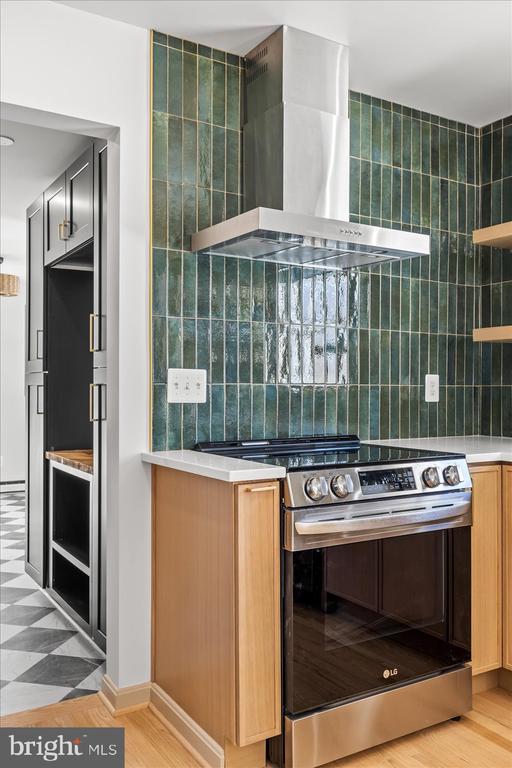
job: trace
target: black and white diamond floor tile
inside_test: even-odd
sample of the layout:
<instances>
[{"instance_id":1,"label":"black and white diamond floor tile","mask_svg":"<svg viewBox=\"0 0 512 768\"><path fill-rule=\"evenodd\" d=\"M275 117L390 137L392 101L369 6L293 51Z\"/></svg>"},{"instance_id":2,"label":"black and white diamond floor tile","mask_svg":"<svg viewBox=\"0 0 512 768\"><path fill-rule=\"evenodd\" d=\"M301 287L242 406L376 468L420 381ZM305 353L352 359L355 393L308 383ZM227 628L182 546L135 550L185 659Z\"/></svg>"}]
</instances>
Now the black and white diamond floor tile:
<instances>
[{"instance_id":1,"label":"black and white diamond floor tile","mask_svg":"<svg viewBox=\"0 0 512 768\"><path fill-rule=\"evenodd\" d=\"M25 515L23 494L2 494L0 496L0 711L2 715L39 707L96 692L99 688L105 671L105 658L103 653L83 636L25 572L24 564Z\"/></svg>"}]
</instances>

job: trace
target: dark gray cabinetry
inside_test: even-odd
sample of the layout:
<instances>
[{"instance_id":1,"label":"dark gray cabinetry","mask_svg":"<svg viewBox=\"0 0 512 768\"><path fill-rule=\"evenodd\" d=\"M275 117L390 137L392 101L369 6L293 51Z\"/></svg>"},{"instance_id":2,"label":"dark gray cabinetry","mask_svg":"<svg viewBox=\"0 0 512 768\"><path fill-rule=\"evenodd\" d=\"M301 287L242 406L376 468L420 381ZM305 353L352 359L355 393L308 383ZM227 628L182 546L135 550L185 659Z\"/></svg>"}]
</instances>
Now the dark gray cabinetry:
<instances>
[{"instance_id":1,"label":"dark gray cabinetry","mask_svg":"<svg viewBox=\"0 0 512 768\"><path fill-rule=\"evenodd\" d=\"M66 198L66 251L68 252L80 246L93 237L93 175L93 149L91 145L68 169L65 174Z\"/></svg>"},{"instance_id":2,"label":"dark gray cabinetry","mask_svg":"<svg viewBox=\"0 0 512 768\"><path fill-rule=\"evenodd\" d=\"M93 421L93 451L94 457L93 506L93 549L92 553L93 571L92 587L93 591L91 625L93 639L104 649L106 642L106 562L107 558L106 543L107 502L106 497L106 460L107 456L106 445L107 385L106 377L107 369L103 367L94 369L93 376L93 384L91 388L91 417Z\"/></svg>"},{"instance_id":3,"label":"dark gray cabinetry","mask_svg":"<svg viewBox=\"0 0 512 768\"><path fill-rule=\"evenodd\" d=\"M26 222L27 252L27 274L26 319L26 352L27 372L43 371L44 367L44 270L43 243L43 197L42 195L27 209Z\"/></svg>"},{"instance_id":4,"label":"dark gray cabinetry","mask_svg":"<svg viewBox=\"0 0 512 768\"><path fill-rule=\"evenodd\" d=\"M26 570L40 586L44 586L46 562L46 523L46 463L44 458L45 446L45 406L46 396L45 379L46 375L42 372L27 374L25 387L26 401L27 447L26 496L27 511L26 532Z\"/></svg>"},{"instance_id":5,"label":"dark gray cabinetry","mask_svg":"<svg viewBox=\"0 0 512 768\"><path fill-rule=\"evenodd\" d=\"M94 191L94 313L91 319L91 351L93 351L93 367L102 367L106 365L106 345L107 323L106 311L107 299L106 291L107 287L107 168L108 156L107 143L103 141L96 141L94 145L94 176L95 180Z\"/></svg>"},{"instance_id":6,"label":"dark gray cabinetry","mask_svg":"<svg viewBox=\"0 0 512 768\"><path fill-rule=\"evenodd\" d=\"M65 174L62 174L44 193L44 263L48 264L64 255L66 251L67 225L66 224L66 193Z\"/></svg>"},{"instance_id":7,"label":"dark gray cabinetry","mask_svg":"<svg viewBox=\"0 0 512 768\"><path fill-rule=\"evenodd\" d=\"M44 225L45 229L44 250L44 263L48 265L92 239L94 226L94 209L93 200L94 178L93 148L92 144L44 193Z\"/></svg>"}]
</instances>

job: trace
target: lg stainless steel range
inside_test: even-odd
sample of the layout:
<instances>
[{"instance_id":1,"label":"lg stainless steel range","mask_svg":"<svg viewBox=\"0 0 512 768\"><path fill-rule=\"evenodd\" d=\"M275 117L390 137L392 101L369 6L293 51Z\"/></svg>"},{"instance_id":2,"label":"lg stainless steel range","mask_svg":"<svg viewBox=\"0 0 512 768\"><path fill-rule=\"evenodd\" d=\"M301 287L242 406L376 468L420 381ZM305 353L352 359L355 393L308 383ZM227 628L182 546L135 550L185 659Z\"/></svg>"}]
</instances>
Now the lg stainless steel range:
<instances>
[{"instance_id":1,"label":"lg stainless steel range","mask_svg":"<svg viewBox=\"0 0 512 768\"><path fill-rule=\"evenodd\" d=\"M461 714L471 708L470 638L471 566L471 480L464 455L361 444L356 436L199 444L198 449L286 467L287 473L282 485L283 736L273 744L272 758L288 768L312 768Z\"/></svg>"}]
</instances>

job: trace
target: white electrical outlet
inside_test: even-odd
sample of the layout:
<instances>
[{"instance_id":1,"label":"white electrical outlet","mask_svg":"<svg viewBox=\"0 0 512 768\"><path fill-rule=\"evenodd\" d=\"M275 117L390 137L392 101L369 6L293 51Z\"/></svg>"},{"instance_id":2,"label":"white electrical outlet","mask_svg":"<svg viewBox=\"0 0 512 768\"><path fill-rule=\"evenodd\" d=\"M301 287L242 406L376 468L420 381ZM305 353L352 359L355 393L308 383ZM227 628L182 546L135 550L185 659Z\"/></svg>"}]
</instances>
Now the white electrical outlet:
<instances>
[{"instance_id":1,"label":"white electrical outlet","mask_svg":"<svg viewBox=\"0 0 512 768\"><path fill-rule=\"evenodd\" d=\"M439 376L432 374L426 374L425 377L425 402L439 402Z\"/></svg>"},{"instance_id":2,"label":"white electrical outlet","mask_svg":"<svg viewBox=\"0 0 512 768\"><path fill-rule=\"evenodd\" d=\"M195 403L206 402L206 382L207 384L206 370L198 369L168 369L168 403Z\"/></svg>"}]
</instances>

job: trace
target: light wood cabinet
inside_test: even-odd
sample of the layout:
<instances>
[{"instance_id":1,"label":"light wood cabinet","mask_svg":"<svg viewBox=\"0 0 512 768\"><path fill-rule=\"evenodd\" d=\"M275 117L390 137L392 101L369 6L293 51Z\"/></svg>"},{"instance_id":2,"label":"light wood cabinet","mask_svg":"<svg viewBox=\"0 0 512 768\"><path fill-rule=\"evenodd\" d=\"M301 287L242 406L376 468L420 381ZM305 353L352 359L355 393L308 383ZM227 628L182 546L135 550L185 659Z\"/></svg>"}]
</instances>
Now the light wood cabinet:
<instances>
[{"instance_id":1,"label":"light wood cabinet","mask_svg":"<svg viewBox=\"0 0 512 768\"><path fill-rule=\"evenodd\" d=\"M245 765L261 768L265 765L265 739L280 734L281 690L280 659L279 482L270 481L238 485L161 467L153 467L153 681L168 699L167 706L170 710L176 705L223 750L225 766Z\"/></svg>"},{"instance_id":2,"label":"light wood cabinet","mask_svg":"<svg viewBox=\"0 0 512 768\"><path fill-rule=\"evenodd\" d=\"M280 595L279 562L280 547L279 540L279 485L275 483L238 485L236 500L236 582L236 610L237 618L236 637L237 721L237 744L243 746L278 734L280 730L280 633L279 611Z\"/></svg>"},{"instance_id":3,"label":"light wood cabinet","mask_svg":"<svg viewBox=\"0 0 512 768\"><path fill-rule=\"evenodd\" d=\"M503 667L512 671L512 465L504 465L502 469L503 505Z\"/></svg>"},{"instance_id":4,"label":"light wood cabinet","mask_svg":"<svg viewBox=\"0 0 512 768\"><path fill-rule=\"evenodd\" d=\"M473 675L500 668L502 661L502 536L501 467L497 465L470 466L473 485L473 495L472 508L473 516L472 539L472 663Z\"/></svg>"}]
</instances>

